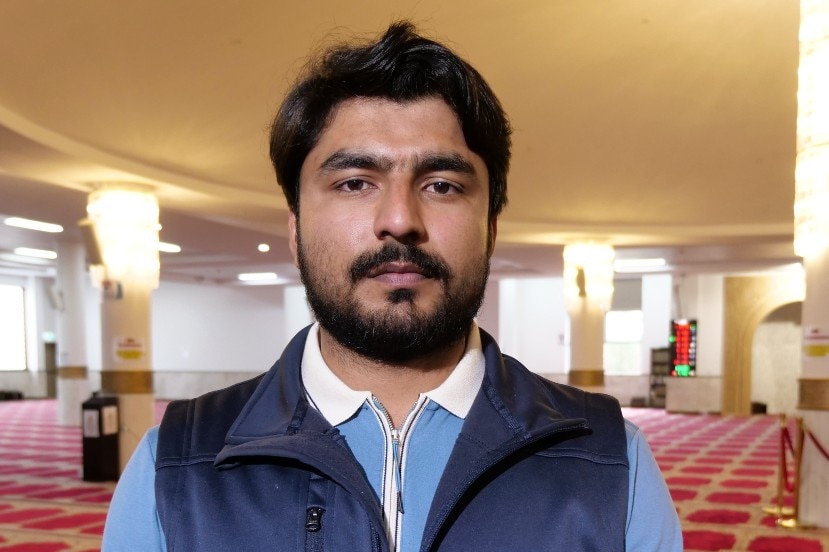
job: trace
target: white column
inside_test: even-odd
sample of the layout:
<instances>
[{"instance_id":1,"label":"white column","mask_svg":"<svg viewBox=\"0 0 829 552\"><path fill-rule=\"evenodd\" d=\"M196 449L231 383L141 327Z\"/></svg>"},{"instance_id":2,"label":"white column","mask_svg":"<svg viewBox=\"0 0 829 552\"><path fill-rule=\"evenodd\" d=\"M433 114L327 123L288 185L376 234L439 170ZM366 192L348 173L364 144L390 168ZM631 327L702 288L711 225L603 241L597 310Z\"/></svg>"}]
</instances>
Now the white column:
<instances>
[{"instance_id":1,"label":"white column","mask_svg":"<svg viewBox=\"0 0 829 552\"><path fill-rule=\"evenodd\" d=\"M58 424L79 426L81 422L81 404L89 395L89 384L87 376L87 357L85 331L85 253L81 243L58 242L56 299L58 303L57 346L57 374Z\"/></svg>"},{"instance_id":2,"label":"white column","mask_svg":"<svg viewBox=\"0 0 829 552\"><path fill-rule=\"evenodd\" d=\"M159 212L157 200L147 188L129 184L109 184L90 194L87 209L89 216L87 226L92 229L96 251L92 271L103 294L101 312L102 342L101 386L104 394L118 396L119 418L119 444L120 466L122 471L146 430L155 423L151 341L151 296L159 281Z\"/></svg>"},{"instance_id":3,"label":"white column","mask_svg":"<svg viewBox=\"0 0 829 552\"><path fill-rule=\"evenodd\" d=\"M284 341L286 344L303 328L314 321L313 314L310 309L307 300L304 286L300 285L291 285L289 286L283 286L284 308L284 324L282 325L284 334Z\"/></svg>"},{"instance_id":4,"label":"white column","mask_svg":"<svg viewBox=\"0 0 829 552\"><path fill-rule=\"evenodd\" d=\"M813 432L820 442L829 448L829 287L825 284L829 273L829 70L829 4L823 0L800 0L800 61L798 75L797 159L795 175L795 252L804 258L806 277L806 295L802 310L803 349L798 404L808 431ZM829 528L829 460L818 453L817 448L807 439L803 459L801 485L801 521Z\"/></svg>"},{"instance_id":5,"label":"white column","mask_svg":"<svg viewBox=\"0 0 829 552\"><path fill-rule=\"evenodd\" d=\"M642 363L641 368L641 374L651 374L651 349L656 348L667 348L671 316L671 303L673 292L673 281L670 274L642 275L642 294L641 309L643 313Z\"/></svg>"},{"instance_id":6,"label":"white column","mask_svg":"<svg viewBox=\"0 0 829 552\"><path fill-rule=\"evenodd\" d=\"M814 434L824 447L829 447L829 287L825 284L829 273L829 250L825 249L803 260L806 277L806 294L802 311L803 349L799 390L799 414L803 417L806 429ZM802 463L800 521L825 528L829 527L829 460L822 455L810 440L806 438Z\"/></svg>"},{"instance_id":7,"label":"white column","mask_svg":"<svg viewBox=\"0 0 829 552\"><path fill-rule=\"evenodd\" d=\"M575 386L584 387L599 387L604 385L603 359L605 310L597 305L584 301L578 305L568 309L570 320L570 370L568 376L568 383Z\"/></svg>"},{"instance_id":8,"label":"white column","mask_svg":"<svg viewBox=\"0 0 829 552\"><path fill-rule=\"evenodd\" d=\"M568 244L564 249L564 284L565 302L570 319L570 370L568 374L568 384L584 388L598 388L604 385L603 357L604 337L604 317L611 304L613 289L613 272L614 251L611 245L592 242Z\"/></svg>"},{"instance_id":9,"label":"white column","mask_svg":"<svg viewBox=\"0 0 829 552\"><path fill-rule=\"evenodd\" d=\"M102 334L102 370L101 375L102 391L108 395L117 395L119 404L120 444L120 462L122 471L147 428L155 424L151 340L151 300L152 288L146 286L111 283L109 289L104 289L101 312Z\"/></svg>"}]
</instances>

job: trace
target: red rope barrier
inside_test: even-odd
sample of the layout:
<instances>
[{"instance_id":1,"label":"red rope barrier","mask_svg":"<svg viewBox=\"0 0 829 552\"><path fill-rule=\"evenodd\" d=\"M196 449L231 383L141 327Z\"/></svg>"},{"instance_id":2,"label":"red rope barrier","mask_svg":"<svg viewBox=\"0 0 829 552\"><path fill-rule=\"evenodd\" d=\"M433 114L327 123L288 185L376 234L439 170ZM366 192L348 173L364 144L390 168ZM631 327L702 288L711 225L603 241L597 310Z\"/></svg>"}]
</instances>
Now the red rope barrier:
<instances>
[{"instance_id":1,"label":"red rope barrier","mask_svg":"<svg viewBox=\"0 0 829 552\"><path fill-rule=\"evenodd\" d=\"M820 443L812 432L808 430L805 431L811 440L826 459L829 460L829 454L826 450Z\"/></svg>"},{"instance_id":2,"label":"red rope barrier","mask_svg":"<svg viewBox=\"0 0 829 552\"><path fill-rule=\"evenodd\" d=\"M789 476L788 469L785 463L782 465L783 469L783 478L785 490L789 493L792 493L794 490L794 484L790 480Z\"/></svg>"},{"instance_id":3,"label":"red rope barrier","mask_svg":"<svg viewBox=\"0 0 829 552\"><path fill-rule=\"evenodd\" d=\"M795 489L794 482L790 480L788 469L788 463L785 458L787 448L794 457L794 448L790 434L787 427L783 427L781 430L781 435L784 459L781 465L783 472L782 476L786 492L793 493Z\"/></svg>"},{"instance_id":4,"label":"red rope barrier","mask_svg":"<svg viewBox=\"0 0 829 552\"><path fill-rule=\"evenodd\" d=\"M787 427L782 427L782 435L783 441L786 446L790 452L794 455L795 452L792 440L789 431Z\"/></svg>"}]
</instances>

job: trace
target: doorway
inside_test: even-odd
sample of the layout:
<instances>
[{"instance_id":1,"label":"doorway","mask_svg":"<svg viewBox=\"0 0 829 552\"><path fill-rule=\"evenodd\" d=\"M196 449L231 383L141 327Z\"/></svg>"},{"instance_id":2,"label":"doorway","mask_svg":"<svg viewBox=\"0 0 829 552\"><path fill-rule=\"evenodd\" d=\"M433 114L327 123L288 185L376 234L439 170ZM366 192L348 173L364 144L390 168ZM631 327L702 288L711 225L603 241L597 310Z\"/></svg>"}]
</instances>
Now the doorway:
<instances>
[{"instance_id":1,"label":"doorway","mask_svg":"<svg viewBox=\"0 0 829 552\"><path fill-rule=\"evenodd\" d=\"M769 414L793 414L797 406L798 380L801 362L801 322L802 302L793 302L777 308L764 318L757 328L753 339L752 352L751 401L753 405L765 405Z\"/></svg>"}]
</instances>

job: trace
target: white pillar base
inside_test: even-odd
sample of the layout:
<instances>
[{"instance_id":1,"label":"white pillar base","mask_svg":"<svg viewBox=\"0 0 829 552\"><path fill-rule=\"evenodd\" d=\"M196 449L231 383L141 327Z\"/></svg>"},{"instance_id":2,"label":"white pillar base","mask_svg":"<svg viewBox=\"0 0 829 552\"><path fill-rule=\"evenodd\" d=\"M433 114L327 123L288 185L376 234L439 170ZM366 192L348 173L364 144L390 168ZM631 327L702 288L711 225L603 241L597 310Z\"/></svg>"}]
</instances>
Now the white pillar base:
<instances>
[{"instance_id":1,"label":"white pillar base","mask_svg":"<svg viewBox=\"0 0 829 552\"><path fill-rule=\"evenodd\" d=\"M81 426L81 410L83 401L89 398L90 394L90 386L87 378L64 378L58 377L56 381L58 402L57 417L58 415L57 424L65 426Z\"/></svg>"},{"instance_id":2,"label":"white pillar base","mask_svg":"<svg viewBox=\"0 0 829 552\"><path fill-rule=\"evenodd\" d=\"M156 425L154 399L154 394L118 394L120 436L119 443L120 470L122 473L126 465L148 428Z\"/></svg>"},{"instance_id":3,"label":"white pillar base","mask_svg":"<svg viewBox=\"0 0 829 552\"><path fill-rule=\"evenodd\" d=\"M822 528L829 528L829 460L822 455L812 441L806 436L804 443L804 451L801 469L801 481L799 519L802 524L812 525ZM805 427L814 434L824 448L829 448L829 411L801 410L799 414L803 416Z\"/></svg>"}]
</instances>

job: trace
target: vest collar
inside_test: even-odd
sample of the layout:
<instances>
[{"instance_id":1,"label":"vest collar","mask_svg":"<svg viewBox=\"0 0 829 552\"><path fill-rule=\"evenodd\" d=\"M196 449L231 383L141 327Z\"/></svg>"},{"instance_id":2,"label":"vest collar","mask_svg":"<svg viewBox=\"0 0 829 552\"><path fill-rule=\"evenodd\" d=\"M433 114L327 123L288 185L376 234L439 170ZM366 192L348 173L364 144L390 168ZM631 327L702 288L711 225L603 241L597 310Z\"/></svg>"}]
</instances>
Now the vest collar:
<instances>
[{"instance_id":1,"label":"vest collar","mask_svg":"<svg viewBox=\"0 0 829 552\"><path fill-rule=\"evenodd\" d=\"M476 435L487 448L496 448L506 440L531 438L550 429L550 423L559 428L563 421L572 426L588 427L584 418L585 410L580 391L561 386L564 392L571 395L566 413L562 412L546 385L542 384L539 377L524 370L515 370L505 364L501 353L494 341L485 331L479 330L485 365L483 381L476 394L462 433ZM264 377L229 430L226 441L230 445L271 436L308 432L326 433L332 431L332 425L317 411L309 405L302 381L300 368L307 338L312 325L302 330L290 341L282 356Z\"/></svg>"}]
</instances>

